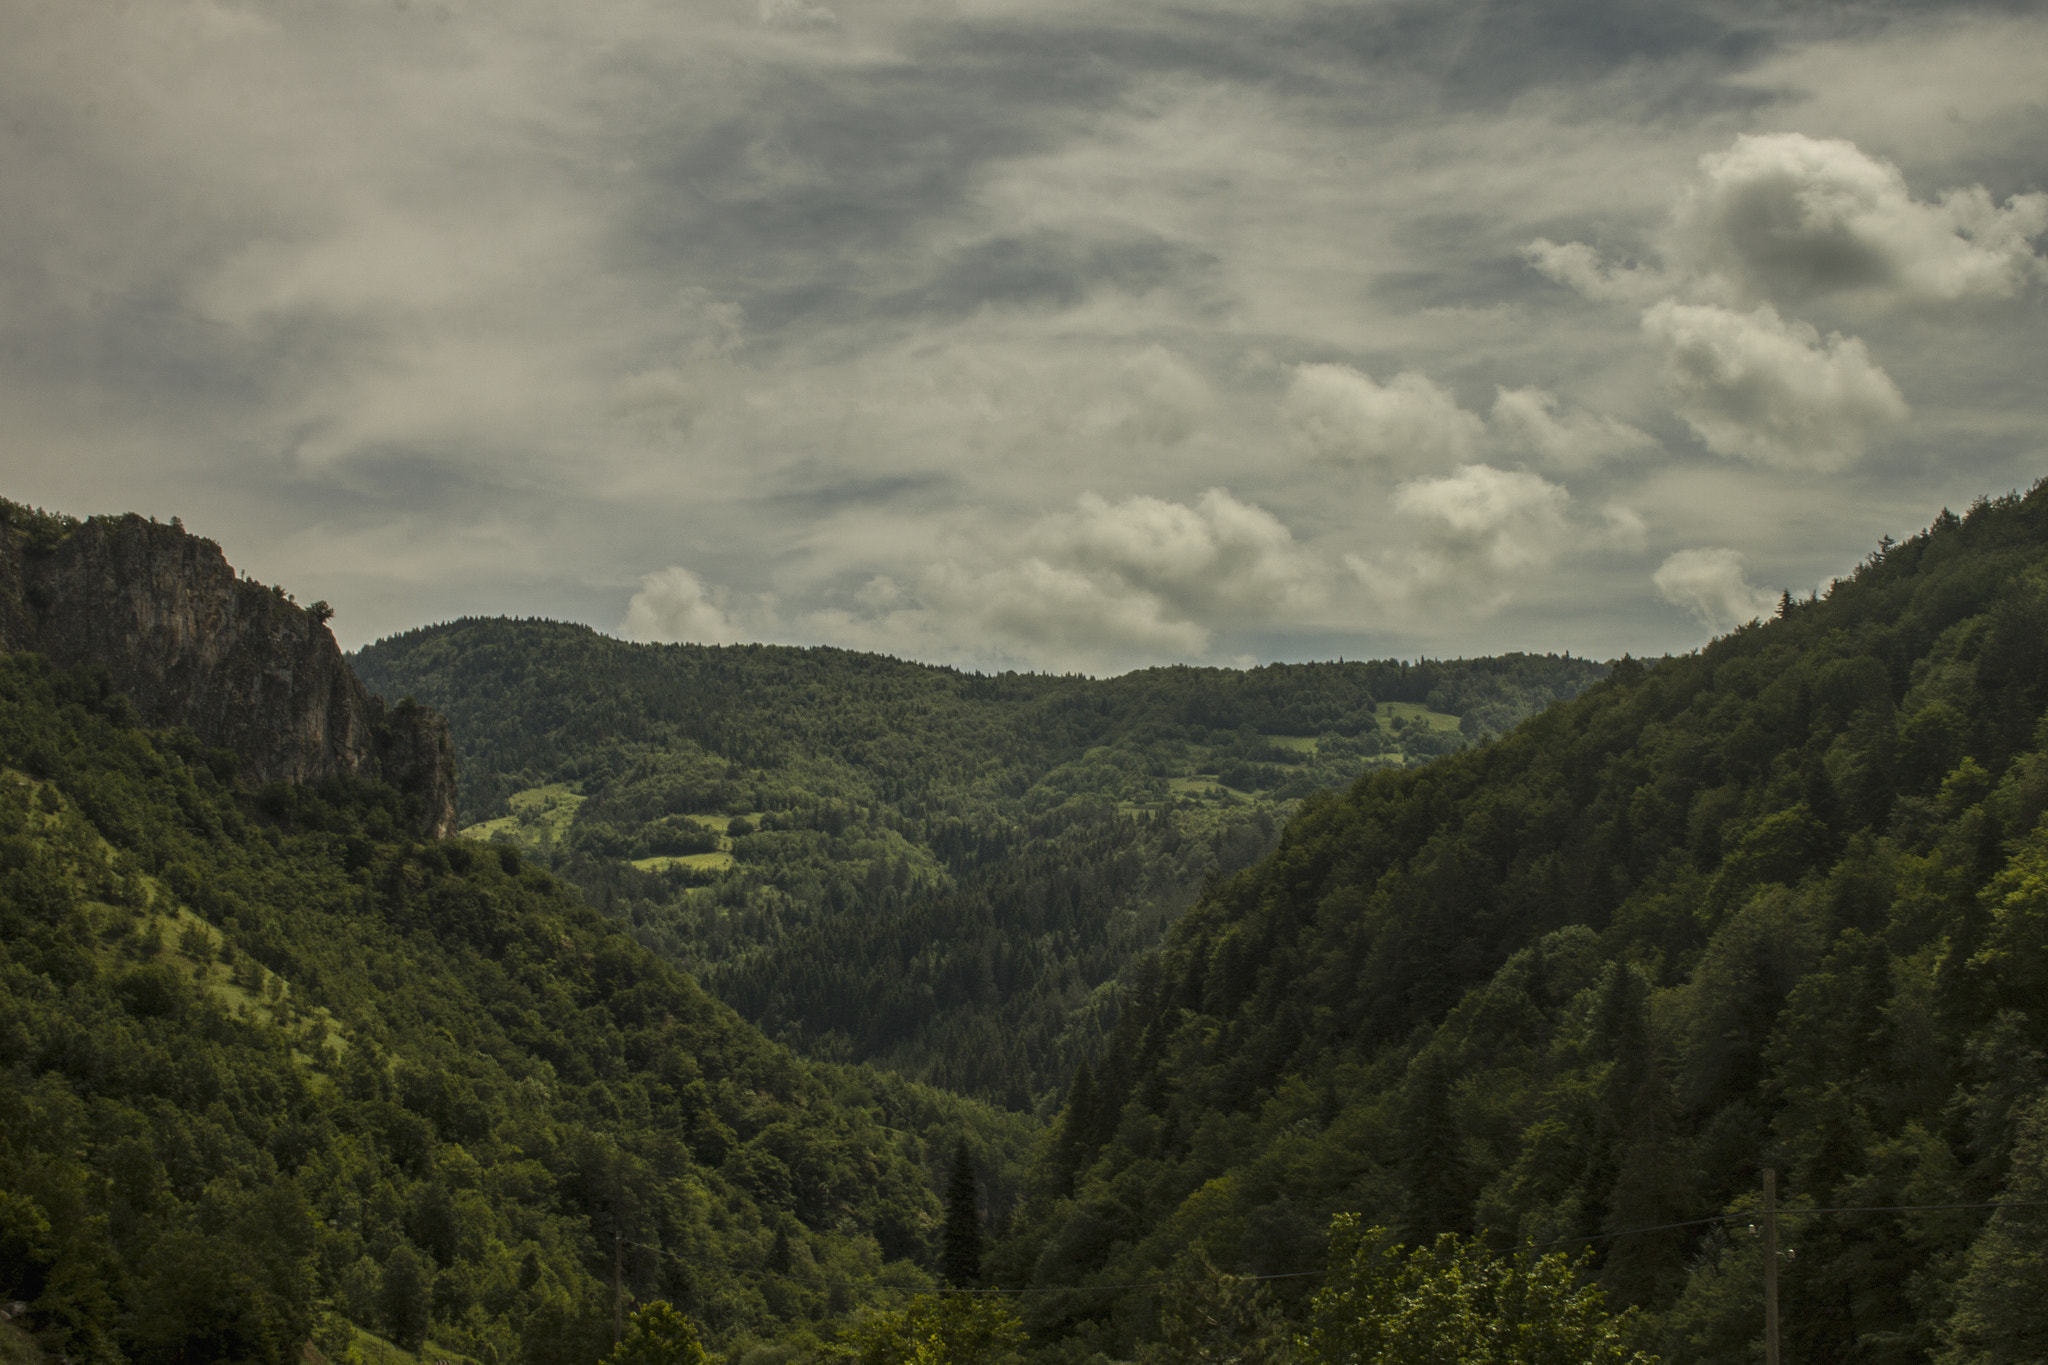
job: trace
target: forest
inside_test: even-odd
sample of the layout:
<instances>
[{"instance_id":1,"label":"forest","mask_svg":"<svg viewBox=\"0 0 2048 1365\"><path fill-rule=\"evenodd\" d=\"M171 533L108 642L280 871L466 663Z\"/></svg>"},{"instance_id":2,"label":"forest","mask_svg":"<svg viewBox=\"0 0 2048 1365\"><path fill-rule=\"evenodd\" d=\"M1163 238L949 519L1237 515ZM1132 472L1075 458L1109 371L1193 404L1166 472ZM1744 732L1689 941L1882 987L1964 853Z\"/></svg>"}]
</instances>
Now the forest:
<instances>
[{"instance_id":1,"label":"forest","mask_svg":"<svg viewBox=\"0 0 2048 1365\"><path fill-rule=\"evenodd\" d=\"M830 649L633 645L550 621L466 620L381 641L352 659L372 687L433 706L452 718L468 836L519 846L772 1036L811 1056L874 1064L1017 1111L1046 1113L1113 1026L1130 967L1213 878L1238 872L1265 854L1302 798L1352 781L1363 768L1418 766L1502 730L1604 675L1605 665L1563 657L1150 669L1110 679L1007 674L990 677Z\"/></svg>"},{"instance_id":2,"label":"forest","mask_svg":"<svg viewBox=\"0 0 2048 1365\"><path fill-rule=\"evenodd\" d=\"M236 757L137 727L126 699L89 674L59 674L30 654L0 661L0 1293L23 1303L52 1361L295 1361L306 1341L333 1361L385 1346L483 1362L590 1362L610 1343L613 1294L674 1303L735 1354L862 1302L879 1286L933 1285L942 1185L956 1141L970 1137L997 1202L1031 1135L1020 1119L889 1075L807 1062L770 1042L512 848L406 840L398 797L387 787L235 789Z\"/></svg>"},{"instance_id":3,"label":"forest","mask_svg":"<svg viewBox=\"0 0 2048 1365\"><path fill-rule=\"evenodd\" d=\"M1286 1319L1307 1312L1335 1218L1358 1218L1416 1246L1449 1233L1493 1247L1583 1251L1610 1306L1634 1309L1640 1337L1670 1360L1730 1365L1759 1358L1761 1245L1756 1233L1762 1171L1780 1175L1785 1359L1803 1362L2003 1362L2041 1359L2048 1218L2048 716L2048 490L1983 501L1875 554L1830 589L1681 657L1619 664L1604 681L1501 738L1413 772L1368 773L1344 793L1306 802L1269 858L1218 885L1167 933L1098 1065L1079 1073L994 1274L1001 1283L1072 1288L1027 1298L1029 1332L1073 1358L1127 1355L1159 1331L1159 1290L1126 1288L1217 1268L1280 1275L1265 1311Z\"/></svg>"},{"instance_id":4,"label":"forest","mask_svg":"<svg viewBox=\"0 0 2048 1365\"><path fill-rule=\"evenodd\" d=\"M1169 669L1107 681L965 675L833 651L629 646L553 623L455 622L365 652L364 677L448 710L464 766L466 836L422 842L389 787L238 785L234 756L143 725L106 679L16 654L0 667L0 1294L25 1306L0 1343L22 1361L729 1361L736 1365L1426 1361L1747 1363L1763 1356L1763 1173L1772 1171L1784 1360L2019 1365L2048 1331L2048 487L1942 515L1818 592L1687 655L1590 667L1570 659L1306 667L1228 675ZM1394 723L1444 738L1386 760ZM1286 789L1341 754L1351 773Z\"/></svg>"}]
</instances>

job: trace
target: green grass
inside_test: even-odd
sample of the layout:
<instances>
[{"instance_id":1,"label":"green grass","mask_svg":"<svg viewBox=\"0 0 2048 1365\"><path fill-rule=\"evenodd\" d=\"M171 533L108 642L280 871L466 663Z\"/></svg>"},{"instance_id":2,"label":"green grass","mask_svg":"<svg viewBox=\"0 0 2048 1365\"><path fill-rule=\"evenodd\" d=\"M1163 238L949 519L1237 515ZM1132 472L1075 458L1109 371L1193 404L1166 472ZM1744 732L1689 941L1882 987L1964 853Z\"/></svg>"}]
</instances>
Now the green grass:
<instances>
[{"instance_id":1,"label":"green grass","mask_svg":"<svg viewBox=\"0 0 2048 1365\"><path fill-rule=\"evenodd\" d=\"M157 877L140 877L145 905L130 906L90 900L85 907L95 926L95 953L104 967L117 970L150 958L173 966L222 1004L226 1011L276 1025L292 997L290 982L266 970L260 970L261 989L253 992L236 980L236 969L219 960L224 934L190 909L176 903L168 888ZM350 1046L342 1026L325 1006L299 1011L299 1026L318 1035L298 1040L314 1051L331 1046L339 1055ZM47 785L11 769L0 771L0 778L38 789ZM111 861L116 851L98 835L93 836L102 855ZM312 1056L294 1049L301 1062L312 1062ZM154 937L158 946L152 954L144 946Z\"/></svg>"},{"instance_id":2,"label":"green grass","mask_svg":"<svg viewBox=\"0 0 2048 1365\"><path fill-rule=\"evenodd\" d=\"M1315 737L1285 735L1265 735L1264 738L1275 747L1295 752L1313 755L1318 751L1318 741Z\"/></svg>"},{"instance_id":3,"label":"green grass","mask_svg":"<svg viewBox=\"0 0 2048 1365\"><path fill-rule=\"evenodd\" d=\"M1198 797L1211 795L1227 789L1222 786L1213 775L1197 775L1186 777L1177 777L1165 779L1169 790L1173 795Z\"/></svg>"},{"instance_id":4,"label":"green grass","mask_svg":"<svg viewBox=\"0 0 2048 1365\"><path fill-rule=\"evenodd\" d=\"M1456 732L1459 728L1460 718L1454 715L1433 711L1421 703L1395 702L1380 702L1376 714L1382 731L1390 731L1392 721L1397 717L1404 719L1411 726L1422 723L1432 730Z\"/></svg>"},{"instance_id":5,"label":"green grass","mask_svg":"<svg viewBox=\"0 0 2048 1365\"><path fill-rule=\"evenodd\" d=\"M518 792L508 798L510 814L473 825L461 831L462 837L488 842L495 837L509 838L520 843L543 848L550 847L563 836L586 798L567 783L552 783Z\"/></svg>"},{"instance_id":6,"label":"green grass","mask_svg":"<svg viewBox=\"0 0 2048 1365\"><path fill-rule=\"evenodd\" d=\"M430 1340L425 1343L417 1355L405 1351L386 1339L357 1327L348 1354L351 1362L359 1361L363 1365L472 1365L480 1364L472 1357L455 1352Z\"/></svg>"},{"instance_id":7,"label":"green grass","mask_svg":"<svg viewBox=\"0 0 2048 1365\"><path fill-rule=\"evenodd\" d=\"M461 837L485 842L511 840L534 848L549 849L563 839L586 797L567 783L554 783L521 791L508 798L511 813L464 828ZM634 867L647 871L663 871L680 866L700 871L723 871L734 863L725 831L736 814L691 813L684 817L707 831L720 835L722 851L680 856L660 856L631 860ZM744 817L758 826L763 813L745 812Z\"/></svg>"},{"instance_id":8,"label":"green grass","mask_svg":"<svg viewBox=\"0 0 2048 1365\"><path fill-rule=\"evenodd\" d=\"M720 851L686 855L664 855L632 860L632 865L643 871L661 872L676 867L685 867L697 871L723 871L733 866L735 859L730 852Z\"/></svg>"},{"instance_id":9,"label":"green grass","mask_svg":"<svg viewBox=\"0 0 2048 1365\"><path fill-rule=\"evenodd\" d=\"M760 812L742 812L731 814L692 814L687 817L701 827L723 835L732 820L738 818L743 818L758 827L766 813Z\"/></svg>"}]
</instances>

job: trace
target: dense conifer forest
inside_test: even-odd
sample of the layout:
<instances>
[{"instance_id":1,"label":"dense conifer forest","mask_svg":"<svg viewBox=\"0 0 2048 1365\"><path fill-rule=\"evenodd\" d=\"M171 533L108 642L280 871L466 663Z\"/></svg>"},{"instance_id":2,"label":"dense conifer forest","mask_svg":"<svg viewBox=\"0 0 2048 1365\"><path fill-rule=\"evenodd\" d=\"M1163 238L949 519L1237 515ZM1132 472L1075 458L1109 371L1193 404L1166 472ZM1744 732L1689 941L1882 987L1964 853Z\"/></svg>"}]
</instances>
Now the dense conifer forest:
<instances>
[{"instance_id":1,"label":"dense conifer forest","mask_svg":"<svg viewBox=\"0 0 2048 1365\"><path fill-rule=\"evenodd\" d=\"M508 842L545 861L761 1028L810 1055L882 1063L913 1077L1020 1110L1046 1109L1113 1024L1127 968L1214 877L1237 872L1264 856L1296 802L1374 767L1413 767L1500 731L1605 674L1591 661L1525 654L1478 660L1278 665L1244 671L1171 667L1106 679L1008 674L990 677L831 649L631 645L558 622L466 620L381 641L353 659L372 687L441 708L453 724L470 835Z\"/></svg>"},{"instance_id":2,"label":"dense conifer forest","mask_svg":"<svg viewBox=\"0 0 2048 1365\"><path fill-rule=\"evenodd\" d=\"M1268 859L1216 887L1167 934L1100 1065L1078 1076L1018 1227L992 1260L999 1282L1022 1286L1134 1285L1218 1267L1278 1275L1322 1269L1332 1215L1357 1215L1416 1245L1446 1234L1588 1252L1611 1304L1633 1305L1668 1360L1717 1365L1759 1358L1761 1249L1755 1232L1761 1170L1775 1168L1794 1215L1782 1219L1786 1360L1987 1363L2039 1359L2048 1335L2048 1071L2048 491L1980 503L1876 554L1831 590L1682 657L1632 664L1503 738L1413 772L1367 774L1345 794L1309 801ZM1028 1328L1071 1358L1127 1355L1160 1330L1157 1289L1031 1295ZM1274 1312L1300 1314L1316 1277L1274 1282Z\"/></svg>"}]
</instances>

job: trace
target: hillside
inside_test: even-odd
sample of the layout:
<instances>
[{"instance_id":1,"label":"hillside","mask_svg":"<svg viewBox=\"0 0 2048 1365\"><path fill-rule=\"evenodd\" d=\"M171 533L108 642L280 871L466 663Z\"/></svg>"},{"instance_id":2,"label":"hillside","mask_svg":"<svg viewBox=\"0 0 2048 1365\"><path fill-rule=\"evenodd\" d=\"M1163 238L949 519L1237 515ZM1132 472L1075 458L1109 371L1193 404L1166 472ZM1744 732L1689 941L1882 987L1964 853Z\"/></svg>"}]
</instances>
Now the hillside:
<instances>
[{"instance_id":1,"label":"hillside","mask_svg":"<svg viewBox=\"0 0 2048 1365\"><path fill-rule=\"evenodd\" d=\"M0 658L0 1296L30 1303L24 1322L49 1352L77 1361L295 1361L308 1337L334 1360L370 1330L446 1359L590 1362L609 1338L616 1247L628 1299L668 1298L699 1318L718 1347L802 1335L866 1297L870 1286L924 1283L937 1249L940 1189L956 1136L968 1133L981 1156L990 1204L1000 1210L1030 1132L1014 1120L892 1077L803 1063L766 1039L512 848L408 839L406 798L381 782L240 785L238 757L179 731L148 730L106 676L19 654Z\"/></svg>"},{"instance_id":2,"label":"hillside","mask_svg":"<svg viewBox=\"0 0 2048 1365\"><path fill-rule=\"evenodd\" d=\"M1012 674L989 677L830 649L634 645L550 621L466 620L381 641L353 658L369 685L446 711L464 776L467 831L541 857L760 1027L810 1055L868 1061L1021 1110L1049 1103L1114 1022L1126 968L1212 879L1252 864L1302 797L1352 781L1363 768L1415 766L1501 730L1604 674L1605 666L1561 657L1144 670L1109 680Z\"/></svg>"},{"instance_id":3,"label":"hillside","mask_svg":"<svg viewBox=\"0 0 2048 1365\"><path fill-rule=\"evenodd\" d=\"M1612 1298L1644 1307L1669 1359L1727 1365L1758 1359L1760 1251L1753 1230L1761 1168L1777 1168L1789 1204L1818 1211L1785 1219L1786 1360L1993 1362L2037 1359L2048 1328L2040 1290L2048 1193L2048 645L2048 490L1940 516L1924 535L1882 548L1830 591L1683 657L1631 665L1503 738L1413 772L1370 773L1344 794L1309 801L1268 858L1207 892L1148 960L1101 1065L1078 1077L998 1278L1014 1286L1140 1285L1201 1264L1271 1275L1318 1269L1329 1215L1343 1210L1418 1239L1445 1230L1589 1251ZM1033 1335L1063 1358L1125 1354L1158 1331L1154 1290L1031 1295ZM1280 1311L1294 1311L1313 1277L1272 1285Z\"/></svg>"}]
</instances>

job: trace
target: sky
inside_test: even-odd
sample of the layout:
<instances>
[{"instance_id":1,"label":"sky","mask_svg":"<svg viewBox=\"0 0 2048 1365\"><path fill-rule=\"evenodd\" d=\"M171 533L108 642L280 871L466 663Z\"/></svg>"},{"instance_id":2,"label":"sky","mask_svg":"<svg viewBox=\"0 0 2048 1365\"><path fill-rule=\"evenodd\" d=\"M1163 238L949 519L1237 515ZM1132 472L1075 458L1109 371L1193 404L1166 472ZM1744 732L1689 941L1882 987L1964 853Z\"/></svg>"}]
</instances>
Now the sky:
<instances>
[{"instance_id":1,"label":"sky","mask_svg":"<svg viewBox=\"0 0 2048 1365\"><path fill-rule=\"evenodd\" d=\"M1111 673L1138 666L1567 651L1599 658L1681 651L1846 573L1888 536L2048 476L2048 8L1662 0L245 0L0 0L0 495L74 514L139 511L220 541L237 568L332 606L345 647L461 615L553 616L633 639L829 644L966 667Z\"/></svg>"}]
</instances>

